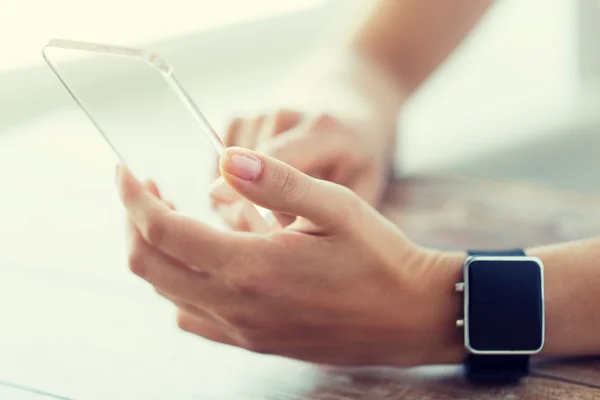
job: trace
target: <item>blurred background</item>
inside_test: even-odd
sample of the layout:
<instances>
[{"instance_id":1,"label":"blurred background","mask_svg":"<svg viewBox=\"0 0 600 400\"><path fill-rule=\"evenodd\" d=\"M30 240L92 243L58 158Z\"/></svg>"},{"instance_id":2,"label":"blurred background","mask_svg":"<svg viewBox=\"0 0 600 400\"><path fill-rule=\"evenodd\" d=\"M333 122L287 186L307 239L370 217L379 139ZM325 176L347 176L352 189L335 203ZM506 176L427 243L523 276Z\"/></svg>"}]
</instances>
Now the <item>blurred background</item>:
<instances>
[{"instance_id":1,"label":"blurred background","mask_svg":"<svg viewBox=\"0 0 600 400\"><path fill-rule=\"evenodd\" d=\"M333 24L338 23L351 2L337 0L258 0L250 2L224 0L214 4L202 1L175 0L166 5L136 1L95 3L61 0L50 3L24 1L11 4L1 17L0 105L3 111L0 131L5 132L28 123L61 107L74 106L43 62L39 51L51 36L143 47L154 49L172 64L183 82L212 122L220 127L227 116L239 110L259 108L273 101L272 94L293 68L316 47L326 45ZM509 0L498 2L471 36L417 93L403 110L401 126L405 143L402 150L406 171L455 167L467 173L462 164L519 144L547 141L563 134L595 129L598 121L598 83L600 79L599 6L596 0ZM590 190L576 179L562 177L561 185L577 185L577 189ZM562 165L578 162L574 159L558 162L555 156L546 158ZM540 164L537 173L543 174L553 164ZM477 168L478 173L500 174L488 168ZM523 170L519 164L509 168L511 174ZM563 154L574 154L591 148L587 146ZM533 152L537 146L530 145L526 149Z\"/></svg>"},{"instance_id":2,"label":"blurred background","mask_svg":"<svg viewBox=\"0 0 600 400\"><path fill-rule=\"evenodd\" d=\"M298 64L327 41L334 22L347 13L348 0L171 0L163 3L134 0L77 1L73 0L24 0L5 3L0 19L0 184L4 193L0 200L0 380L76 398L165 398L145 386L147 376L160 373L166 379L161 385L178 399L193 396L192 380L227 398L227 375L232 367L226 355L241 356L233 349L219 349L211 376L194 375L194 359L213 357L216 351L176 331L172 309L127 272L120 208L113 187L115 157L42 59L41 49L52 37L56 37L154 49L175 68L177 75L219 133L230 114L256 110L276 103L275 93ZM397 149L404 173L436 172L502 180L516 180L576 193L600 195L600 157L600 2L595 0L499 0L470 37L411 99L399 117L403 145ZM149 91L130 91L117 108L127 113L161 109ZM134 80L125 75L101 73L86 81L87 89L100 97L111 88ZM215 153L207 143L198 156L207 185ZM270 360L246 355L245 369L252 363L267 368L279 368ZM90 76L92 69L84 58L71 64L83 76ZM100 375L112 382L89 393ZM218 223L213 215L205 215L210 222ZM126 374L127 380L109 380Z\"/></svg>"}]
</instances>

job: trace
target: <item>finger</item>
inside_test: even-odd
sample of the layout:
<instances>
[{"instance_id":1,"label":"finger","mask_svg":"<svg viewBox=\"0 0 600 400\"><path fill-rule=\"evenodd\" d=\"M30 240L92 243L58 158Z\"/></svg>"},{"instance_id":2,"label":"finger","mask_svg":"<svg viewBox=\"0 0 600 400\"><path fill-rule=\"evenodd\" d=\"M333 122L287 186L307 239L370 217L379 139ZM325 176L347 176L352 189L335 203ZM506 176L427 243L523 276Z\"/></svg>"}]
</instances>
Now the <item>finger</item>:
<instances>
[{"instance_id":1,"label":"finger","mask_svg":"<svg viewBox=\"0 0 600 400\"><path fill-rule=\"evenodd\" d=\"M235 146L237 145L238 136L242 125L242 120L243 119L239 118L232 119L227 128L223 141L226 147Z\"/></svg>"},{"instance_id":2,"label":"finger","mask_svg":"<svg viewBox=\"0 0 600 400\"><path fill-rule=\"evenodd\" d=\"M242 202L238 201L231 204L224 204L217 207L217 211L218 213L228 226L237 231L244 232L251 232L252 230L249 220L244 216L241 210L243 206Z\"/></svg>"},{"instance_id":3,"label":"finger","mask_svg":"<svg viewBox=\"0 0 600 400\"><path fill-rule=\"evenodd\" d=\"M248 150L237 148L228 148L220 158L220 165L222 176L237 192L255 204L271 210L285 214L301 216L315 223L322 225L338 224L346 218L344 206L352 199L347 190L340 186L324 181L315 179L280 161Z\"/></svg>"},{"instance_id":4,"label":"finger","mask_svg":"<svg viewBox=\"0 0 600 400\"><path fill-rule=\"evenodd\" d=\"M246 199L240 196L240 200L230 204L219 206L217 210L226 223L234 230L244 232L265 233L269 231L270 229L269 221L266 221L258 212L253 204L252 204Z\"/></svg>"},{"instance_id":5,"label":"finger","mask_svg":"<svg viewBox=\"0 0 600 400\"><path fill-rule=\"evenodd\" d=\"M273 214L277 222L281 227L285 227L289 225L295 221L296 217L297 216L293 216L278 212L274 212Z\"/></svg>"},{"instance_id":6,"label":"finger","mask_svg":"<svg viewBox=\"0 0 600 400\"><path fill-rule=\"evenodd\" d=\"M161 199L162 197L158 187L154 181L153 180L149 180L145 182L144 187L147 189L158 198Z\"/></svg>"},{"instance_id":7,"label":"finger","mask_svg":"<svg viewBox=\"0 0 600 400\"><path fill-rule=\"evenodd\" d=\"M232 334L228 333L220 327L207 321L203 320L184 310L178 310L177 317L177 323L180 329L187 332L192 333L214 342L235 346L239 346L239 341Z\"/></svg>"},{"instance_id":8,"label":"finger","mask_svg":"<svg viewBox=\"0 0 600 400\"><path fill-rule=\"evenodd\" d=\"M265 115L260 115L249 119L243 122L241 130L237 138L237 146L250 149L255 149L257 139L264 121L265 121L266 117Z\"/></svg>"},{"instance_id":9,"label":"finger","mask_svg":"<svg viewBox=\"0 0 600 400\"><path fill-rule=\"evenodd\" d=\"M154 286L157 291L191 303L202 303L218 301L224 301L227 295L224 289L206 272L191 268L175 259L156 250L145 242L134 224L130 221L128 230L129 236L129 267L132 272Z\"/></svg>"},{"instance_id":10,"label":"finger","mask_svg":"<svg viewBox=\"0 0 600 400\"><path fill-rule=\"evenodd\" d=\"M230 187L227 183L222 177L218 177L211 186L209 195L212 202L214 208L221 205L234 203L242 198L240 194Z\"/></svg>"},{"instance_id":11,"label":"finger","mask_svg":"<svg viewBox=\"0 0 600 400\"><path fill-rule=\"evenodd\" d=\"M343 151L348 146L344 146L342 135L333 133L320 136L318 139L308 131L306 125L300 125L284 134L276 136L266 141L259 146L257 150L260 153L272 157L285 163L305 173L310 173L324 169L330 164L335 161L334 157L339 158L344 156Z\"/></svg>"},{"instance_id":12,"label":"finger","mask_svg":"<svg viewBox=\"0 0 600 400\"><path fill-rule=\"evenodd\" d=\"M258 147L264 142L275 136L288 131L298 125L302 120L304 116L300 112L289 110L282 110L273 114L266 119L258 136L256 146Z\"/></svg>"},{"instance_id":13,"label":"finger","mask_svg":"<svg viewBox=\"0 0 600 400\"><path fill-rule=\"evenodd\" d=\"M239 231L260 232L268 232L270 225L270 221L267 221L258 214L254 206L233 189L221 176L212 185L210 196L213 209L217 211L224 219L227 224L235 230ZM278 225L283 226L282 223L289 224L289 217L276 213L275 217Z\"/></svg>"},{"instance_id":14,"label":"finger","mask_svg":"<svg viewBox=\"0 0 600 400\"><path fill-rule=\"evenodd\" d=\"M119 168L118 183L120 197L127 210L129 216L146 242L183 263L208 269L214 268L229 261L244 244L242 236L234 236L227 232L222 232L201 222L183 215L170 209L168 205L158 199L143 187L124 166Z\"/></svg>"},{"instance_id":15,"label":"finger","mask_svg":"<svg viewBox=\"0 0 600 400\"><path fill-rule=\"evenodd\" d=\"M176 208L173 202L169 201L163 199L160 191L158 187L154 181L153 180L149 180L144 183L144 187L147 189L158 198L162 200L171 210L175 210Z\"/></svg>"},{"instance_id":16,"label":"finger","mask_svg":"<svg viewBox=\"0 0 600 400\"><path fill-rule=\"evenodd\" d=\"M209 322L227 331L233 330L233 327L220 317L217 315L209 311L194 305L185 301L173 294L164 292L158 289L157 288L156 292L174 305L180 310L186 311L187 313L191 314L196 317Z\"/></svg>"},{"instance_id":17,"label":"finger","mask_svg":"<svg viewBox=\"0 0 600 400\"><path fill-rule=\"evenodd\" d=\"M242 122L242 118L232 118L227 125L227 127L225 130L225 134L222 139L225 146L227 147L236 145L238 136ZM218 165L218 157L217 160L216 167L214 173L214 177L216 178L220 176L220 173Z\"/></svg>"}]
</instances>

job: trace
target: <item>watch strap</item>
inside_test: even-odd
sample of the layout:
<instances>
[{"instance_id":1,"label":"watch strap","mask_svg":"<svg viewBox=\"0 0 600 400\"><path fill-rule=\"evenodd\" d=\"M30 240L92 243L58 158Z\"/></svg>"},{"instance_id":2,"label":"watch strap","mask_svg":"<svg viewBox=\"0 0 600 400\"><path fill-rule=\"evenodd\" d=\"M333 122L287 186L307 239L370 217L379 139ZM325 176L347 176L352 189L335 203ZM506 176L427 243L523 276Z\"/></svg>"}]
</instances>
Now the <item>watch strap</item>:
<instances>
[{"instance_id":1,"label":"watch strap","mask_svg":"<svg viewBox=\"0 0 600 400\"><path fill-rule=\"evenodd\" d=\"M490 381L499 382L508 382L517 381L530 373L530 356L517 354L515 355L487 355L469 354L465 362L465 373L468 380L480 382ZM526 256L524 249L510 249L499 251L469 251L468 256L481 256L512 257Z\"/></svg>"},{"instance_id":2,"label":"watch strap","mask_svg":"<svg viewBox=\"0 0 600 400\"><path fill-rule=\"evenodd\" d=\"M491 251L487 250L486 251L480 250L472 250L468 251L468 256L484 256L507 257L512 256L516 257L521 256L527 256L524 250L520 248L514 248L516 249L499 250L495 250Z\"/></svg>"},{"instance_id":3,"label":"watch strap","mask_svg":"<svg viewBox=\"0 0 600 400\"><path fill-rule=\"evenodd\" d=\"M530 370L530 355L485 355L469 354L465 362L465 375L470 381L477 382L515 382L528 375Z\"/></svg>"}]
</instances>

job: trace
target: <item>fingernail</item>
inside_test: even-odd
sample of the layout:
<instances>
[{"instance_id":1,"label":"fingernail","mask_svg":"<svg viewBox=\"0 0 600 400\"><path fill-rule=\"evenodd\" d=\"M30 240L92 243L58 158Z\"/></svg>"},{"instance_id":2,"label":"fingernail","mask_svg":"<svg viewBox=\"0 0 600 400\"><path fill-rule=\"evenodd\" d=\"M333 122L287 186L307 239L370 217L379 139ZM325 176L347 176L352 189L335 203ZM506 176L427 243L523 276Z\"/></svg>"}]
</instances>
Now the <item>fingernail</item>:
<instances>
[{"instance_id":1,"label":"fingernail","mask_svg":"<svg viewBox=\"0 0 600 400\"><path fill-rule=\"evenodd\" d=\"M223 166L227 172L243 180L250 181L258 179L262 171L263 167L261 160L256 157L253 154L231 151L228 154Z\"/></svg>"}]
</instances>

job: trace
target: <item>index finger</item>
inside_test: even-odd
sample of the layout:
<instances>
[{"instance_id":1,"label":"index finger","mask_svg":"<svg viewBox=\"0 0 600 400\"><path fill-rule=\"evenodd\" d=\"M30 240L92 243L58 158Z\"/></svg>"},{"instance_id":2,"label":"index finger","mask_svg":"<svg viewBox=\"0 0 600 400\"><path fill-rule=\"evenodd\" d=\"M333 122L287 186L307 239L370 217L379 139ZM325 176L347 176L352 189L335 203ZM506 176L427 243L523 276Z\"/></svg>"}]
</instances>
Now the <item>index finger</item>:
<instances>
[{"instance_id":1,"label":"index finger","mask_svg":"<svg viewBox=\"0 0 600 400\"><path fill-rule=\"evenodd\" d=\"M237 247L235 242L238 238L215 229L206 224L183 215L175 211L143 187L126 167L120 166L118 170L117 181L121 199L127 210L129 216L147 242L161 251L187 264L205 269L214 269L225 263L234 254Z\"/></svg>"}]
</instances>

